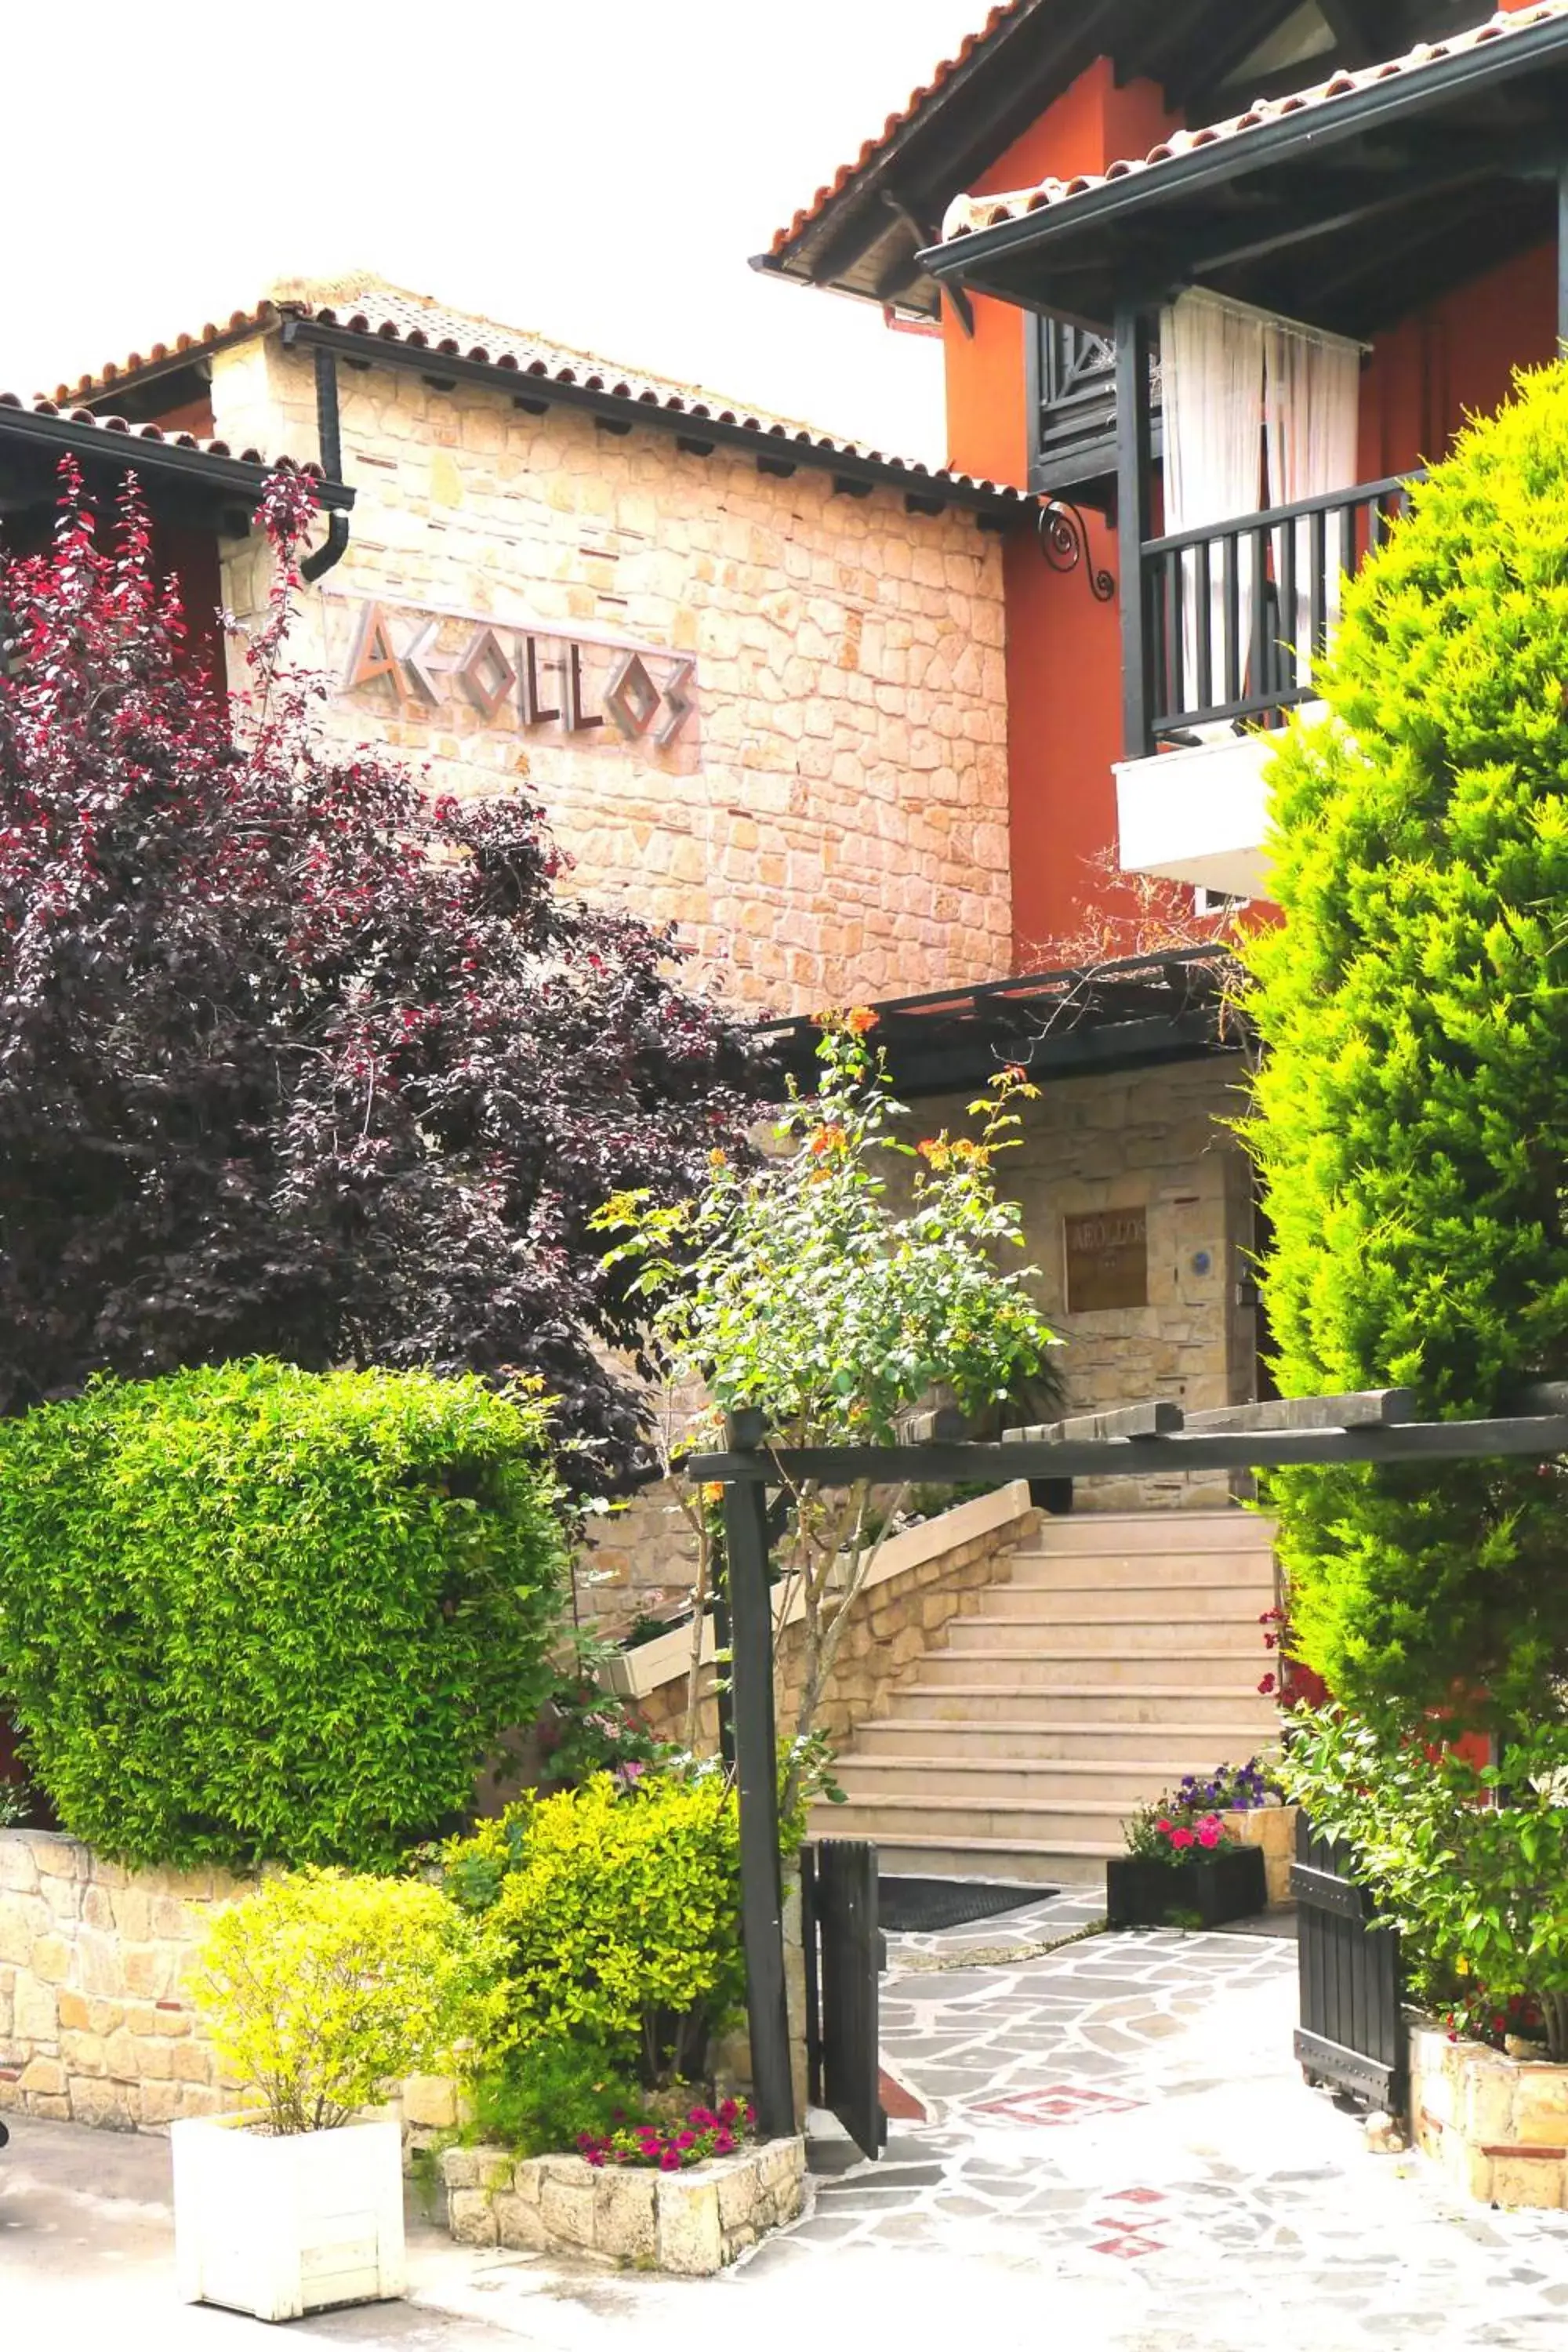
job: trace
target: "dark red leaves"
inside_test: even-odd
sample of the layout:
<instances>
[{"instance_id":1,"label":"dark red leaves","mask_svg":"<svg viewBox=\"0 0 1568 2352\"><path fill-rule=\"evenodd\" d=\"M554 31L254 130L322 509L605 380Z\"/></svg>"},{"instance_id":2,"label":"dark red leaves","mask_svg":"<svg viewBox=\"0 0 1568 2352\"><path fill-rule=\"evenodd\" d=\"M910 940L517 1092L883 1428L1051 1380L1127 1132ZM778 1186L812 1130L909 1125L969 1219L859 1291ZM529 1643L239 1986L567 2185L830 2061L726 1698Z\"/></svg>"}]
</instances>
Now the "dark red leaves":
<instances>
[{"instance_id":1,"label":"dark red leaves","mask_svg":"<svg viewBox=\"0 0 1568 2352\"><path fill-rule=\"evenodd\" d=\"M0 562L0 1411L76 1389L100 1366L135 1375L265 1349L310 1366L374 1362L538 1370L562 1398L561 1427L592 1446L584 1484L611 1483L638 1454L638 1408L599 1352L633 1342L633 1326L586 1219L610 1191L647 1184L664 1197L689 1183L748 1099L748 1058L734 1032L663 978L669 941L631 919L558 898L549 887L556 857L531 803L430 799L391 762L323 732L324 686L283 666L294 552L315 505L304 477L276 476L261 509L279 564L267 618L247 649L249 688L237 708L193 659L177 596L153 575L146 512L129 493L107 551L69 468L51 552Z\"/></svg>"}]
</instances>

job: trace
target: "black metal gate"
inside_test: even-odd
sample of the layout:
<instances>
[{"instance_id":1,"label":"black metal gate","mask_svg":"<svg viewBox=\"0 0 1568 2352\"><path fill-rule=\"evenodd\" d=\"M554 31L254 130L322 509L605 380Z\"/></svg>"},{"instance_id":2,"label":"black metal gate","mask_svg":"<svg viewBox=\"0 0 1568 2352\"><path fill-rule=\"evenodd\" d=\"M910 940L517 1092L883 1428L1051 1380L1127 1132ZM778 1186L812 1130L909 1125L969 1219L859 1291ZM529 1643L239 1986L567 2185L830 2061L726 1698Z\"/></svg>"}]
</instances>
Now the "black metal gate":
<instances>
[{"instance_id":1,"label":"black metal gate","mask_svg":"<svg viewBox=\"0 0 1568 2352\"><path fill-rule=\"evenodd\" d=\"M811 2101L833 2113L866 2157L879 2158L887 2136L880 2100L879 1977L880 1958L878 1899L878 1858L876 1845L861 1841L823 1841L802 1850L803 1929L806 1986L806 2019Z\"/></svg>"},{"instance_id":2,"label":"black metal gate","mask_svg":"<svg viewBox=\"0 0 1568 2352\"><path fill-rule=\"evenodd\" d=\"M1297 1822L1297 1856L1290 1881L1299 1906L1300 2027L1295 2036L1295 2053L1309 2080L1325 2082L1392 2114L1402 2110L1405 2095L1407 2038L1403 2009L1400 1941L1395 1930L1375 1926L1373 1902L1367 1890L1342 1874L1343 1849L1315 1836L1304 1814Z\"/></svg>"}]
</instances>

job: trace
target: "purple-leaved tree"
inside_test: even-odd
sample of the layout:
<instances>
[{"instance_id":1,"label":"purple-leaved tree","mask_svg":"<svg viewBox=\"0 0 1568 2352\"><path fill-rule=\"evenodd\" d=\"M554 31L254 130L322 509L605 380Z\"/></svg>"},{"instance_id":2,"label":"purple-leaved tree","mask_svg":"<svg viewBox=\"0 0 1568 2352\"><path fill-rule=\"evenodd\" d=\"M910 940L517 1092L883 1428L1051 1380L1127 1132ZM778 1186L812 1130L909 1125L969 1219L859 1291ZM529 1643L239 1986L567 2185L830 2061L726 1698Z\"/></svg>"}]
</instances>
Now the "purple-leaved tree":
<instances>
[{"instance_id":1,"label":"purple-leaved tree","mask_svg":"<svg viewBox=\"0 0 1568 2352\"><path fill-rule=\"evenodd\" d=\"M51 552L0 562L0 1412L77 1391L100 1368L131 1377L262 1352L306 1365L412 1365L539 1373L560 1400L559 1430L592 1447L582 1485L614 1483L639 1456L639 1404L605 1352L636 1339L622 1276L605 1271L588 1218L608 1196L636 1185L679 1196L742 1119L753 1081L741 1034L670 977L671 940L627 915L593 909L552 889L561 862L536 808L516 794L480 803L430 798L395 761L323 732L324 685L286 661L299 545L314 507L308 480L279 472L259 510L277 558L269 613L248 642L249 691L234 701L193 655L176 593L155 576L145 506L130 487L107 548L68 469Z\"/></svg>"}]
</instances>

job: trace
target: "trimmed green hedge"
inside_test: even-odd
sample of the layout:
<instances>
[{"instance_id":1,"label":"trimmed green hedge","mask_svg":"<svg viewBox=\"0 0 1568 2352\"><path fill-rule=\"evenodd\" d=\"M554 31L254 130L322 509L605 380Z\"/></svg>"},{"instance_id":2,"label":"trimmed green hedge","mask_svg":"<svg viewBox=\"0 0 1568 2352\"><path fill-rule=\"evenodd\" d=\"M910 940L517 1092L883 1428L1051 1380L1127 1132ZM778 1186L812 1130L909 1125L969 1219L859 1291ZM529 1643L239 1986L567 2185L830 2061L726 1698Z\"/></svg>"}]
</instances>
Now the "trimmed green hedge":
<instances>
[{"instance_id":1,"label":"trimmed green hedge","mask_svg":"<svg viewBox=\"0 0 1568 2352\"><path fill-rule=\"evenodd\" d=\"M546 1693L566 1559L540 1403L531 1396L418 1372L309 1373L263 1360L131 1384L101 1380L80 1397L0 1424L0 1693L21 1730L27 1761L67 1829L106 1854L132 1864L336 1864L357 1869L386 1867L468 1808L476 1772L503 1730L531 1721Z\"/></svg>"},{"instance_id":2,"label":"trimmed green hedge","mask_svg":"<svg viewBox=\"0 0 1568 2352\"><path fill-rule=\"evenodd\" d=\"M1416 494L1413 514L1345 593L1343 622L1319 683L1331 719L1293 729L1272 771L1277 843L1273 887L1286 919L1248 949L1258 983L1248 1001L1266 1050L1247 1141L1266 1181L1276 1240L1265 1289L1285 1395L1409 1384L1430 1417L1506 1412L1524 1381L1568 1369L1568 369L1558 365L1521 379L1517 397L1494 419L1471 426ZM1296 1470L1269 1476L1300 1654L1362 1713L1467 1704L1484 1686L1500 1712L1539 1717L1568 1667L1568 1560L1562 1470L1498 1461Z\"/></svg>"}]
</instances>

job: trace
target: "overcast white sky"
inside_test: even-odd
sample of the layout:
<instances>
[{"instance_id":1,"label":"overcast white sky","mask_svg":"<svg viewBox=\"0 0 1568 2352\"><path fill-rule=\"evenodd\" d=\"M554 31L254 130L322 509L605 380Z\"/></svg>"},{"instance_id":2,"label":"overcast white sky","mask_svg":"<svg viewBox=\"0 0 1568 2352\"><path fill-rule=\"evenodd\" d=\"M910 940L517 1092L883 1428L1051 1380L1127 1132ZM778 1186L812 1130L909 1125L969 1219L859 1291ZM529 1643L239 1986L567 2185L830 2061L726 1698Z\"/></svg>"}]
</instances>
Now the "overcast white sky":
<instances>
[{"instance_id":1,"label":"overcast white sky","mask_svg":"<svg viewBox=\"0 0 1568 2352\"><path fill-rule=\"evenodd\" d=\"M79 0L68 10L6 8L5 163L13 205L0 270L0 387L29 394L252 301L272 278L369 266L397 283L656 371L686 377L912 456L942 457L938 345L887 331L873 308L758 278L746 261L984 17L989 0L267 0L239 8Z\"/></svg>"}]
</instances>

